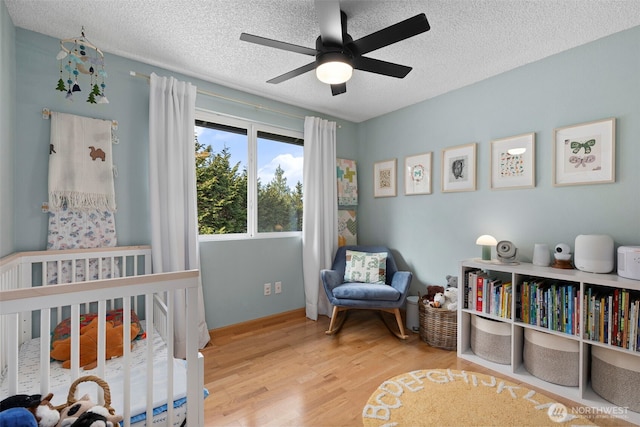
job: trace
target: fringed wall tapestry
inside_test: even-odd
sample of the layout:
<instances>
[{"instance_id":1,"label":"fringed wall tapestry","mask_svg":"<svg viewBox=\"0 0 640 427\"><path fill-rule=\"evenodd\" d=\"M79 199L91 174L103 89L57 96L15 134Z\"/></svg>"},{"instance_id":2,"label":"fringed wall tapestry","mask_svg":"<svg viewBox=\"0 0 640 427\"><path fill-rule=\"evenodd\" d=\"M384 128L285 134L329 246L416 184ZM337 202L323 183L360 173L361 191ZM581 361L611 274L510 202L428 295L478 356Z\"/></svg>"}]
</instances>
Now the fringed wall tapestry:
<instances>
[{"instance_id":1,"label":"fringed wall tapestry","mask_svg":"<svg viewBox=\"0 0 640 427\"><path fill-rule=\"evenodd\" d=\"M115 222L116 205L112 155L112 121L89 118L55 112L51 112L51 133L49 149L49 180L48 184L49 204L48 239L47 248L52 250L82 248L111 247L117 245ZM58 271L51 271L48 275L48 282L59 283L69 281L72 277L68 275L64 280L57 281ZM82 273L87 277L96 277L98 266L78 267L78 274L87 267L90 271ZM110 266L102 263L102 278L110 277ZM72 271L71 266L63 266L62 275L67 270Z\"/></svg>"}]
</instances>

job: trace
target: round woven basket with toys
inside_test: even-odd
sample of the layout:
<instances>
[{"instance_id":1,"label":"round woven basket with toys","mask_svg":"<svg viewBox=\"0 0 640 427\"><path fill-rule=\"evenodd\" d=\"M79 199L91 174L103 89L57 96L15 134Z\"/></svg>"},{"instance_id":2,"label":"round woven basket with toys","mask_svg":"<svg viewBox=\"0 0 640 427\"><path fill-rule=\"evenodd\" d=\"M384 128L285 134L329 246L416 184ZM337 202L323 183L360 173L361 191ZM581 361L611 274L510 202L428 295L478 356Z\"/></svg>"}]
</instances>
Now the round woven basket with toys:
<instances>
[{"instance_id":1,"label":"round woven basket with toys","mask_svg":"<svg viewBox=\"0 0 640 427\"><path fill-rule=\"evenodd\" d=\"M432 347L436 347L448 350L455 350L457 347L457 310L451 310L446 308L436 302L435 305L440 305L439 307L433 306L434 302L430 300L433 296L433 289L428 289L428 294L419 299L419 318L420 322L419 329L419 334L421 339Z\"/></svg>"}]
</instances>

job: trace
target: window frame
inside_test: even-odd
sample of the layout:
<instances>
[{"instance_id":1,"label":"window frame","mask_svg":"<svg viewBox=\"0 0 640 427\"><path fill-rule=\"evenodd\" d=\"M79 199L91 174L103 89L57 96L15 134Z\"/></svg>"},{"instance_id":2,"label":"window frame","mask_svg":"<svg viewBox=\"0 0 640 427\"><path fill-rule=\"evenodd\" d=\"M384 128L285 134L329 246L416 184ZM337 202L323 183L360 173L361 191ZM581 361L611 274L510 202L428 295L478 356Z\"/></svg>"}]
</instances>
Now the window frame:
<instances>
[{"instance_id":1,"label":"window frame","mask_svg":"<svg viewBox=\"0 0 640 427\"><path fill-rule=\"evenodd\" d=\"M247 181L248 185L247 192L247 233L214 234L198 235L198 241L215 241L275 238L302 237L302 231L264 232L258 232L258 209L257 202L258 198L257 183L258 178L257 165L258 132L264 132L302 140L303 147L303 132L279 127L267 124L229 116L202 109L196 109L194 119L222 125L245 129L247 130Z\"/></svg>"}]
</instances>

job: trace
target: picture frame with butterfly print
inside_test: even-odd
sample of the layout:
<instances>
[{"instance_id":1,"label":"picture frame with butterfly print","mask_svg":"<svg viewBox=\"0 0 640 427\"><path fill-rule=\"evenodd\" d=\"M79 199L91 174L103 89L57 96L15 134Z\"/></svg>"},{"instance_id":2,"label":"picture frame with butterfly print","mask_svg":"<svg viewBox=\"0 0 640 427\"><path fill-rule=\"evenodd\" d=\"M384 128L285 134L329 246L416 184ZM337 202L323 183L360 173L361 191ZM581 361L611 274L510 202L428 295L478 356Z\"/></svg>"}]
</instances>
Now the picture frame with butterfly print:
<instances>
[{"instance_id":1,"label":"picture frame with butterfly print","mask_svg":"<svg viewBox=\"0 0 640 427\"><path fill-rule=\"evenodd\" d=\"M527 133L520 135L492 140L490 145L491 153L491 170L490 181L491 189L497 190L504 189L516 189L531 188L535 187L535 133Z\"/></svg>"},{"instance_id":2,"label":"picture frame with butterfly print","mask_svg":"<svg viewBox=\"0 0 640 427\"><path fill-rule=\"evenodd\" d=\"M615 182L615 117L601 120L568 126L554 129L554 147L553 186L559 186L610 183Z\"/></svg>"}]
</instances>

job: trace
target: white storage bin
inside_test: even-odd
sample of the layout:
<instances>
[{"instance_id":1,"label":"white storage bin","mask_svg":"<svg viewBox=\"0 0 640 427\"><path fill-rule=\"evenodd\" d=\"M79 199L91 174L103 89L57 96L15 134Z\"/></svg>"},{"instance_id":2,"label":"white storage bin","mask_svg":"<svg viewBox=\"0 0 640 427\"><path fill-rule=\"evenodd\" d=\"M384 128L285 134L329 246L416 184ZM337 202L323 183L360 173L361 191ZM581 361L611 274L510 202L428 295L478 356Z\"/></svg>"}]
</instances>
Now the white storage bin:
<instances>
[{"instance_id":1,"label":"white storage bin","mask_svg":"<svg viewBox=\"0 0 640 427\"><path fill-rule=\"evenodd\" d=\"M595 392L608 401L620 407L626 407L635 412L640 412L640 360L638 356L597 346L591 346L591 376L592 388Z\"/></svg>"},{"instance_id":2,"label":"white storage bin","mask_svg":"<svg viewBox=\"0 0 640 427\"><path fill-rule=\"evenodd\" d=\"M548 382L566 386L579 386L579 357L580 345L577 340L573 340L556 335L546 333L527 328L524 332L524 337L523 360L525 369L533 375Z\"/></svg>"},{"instance_id":3,"label":"white storage bin","mask_svg":"<svg viewBox=\"0 0 640 427\"><path fill-rule=\"evenodd\" d=\"M496 363L507 364L511 364L511 325L508 323L491 320L478 316L473 315L471 318L470 342L471 350L477 355L485 359Z\"/></svg>"}]
</instances>

